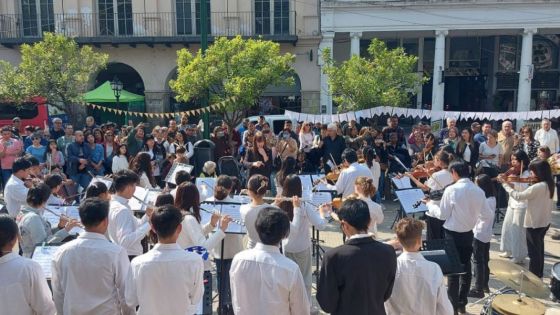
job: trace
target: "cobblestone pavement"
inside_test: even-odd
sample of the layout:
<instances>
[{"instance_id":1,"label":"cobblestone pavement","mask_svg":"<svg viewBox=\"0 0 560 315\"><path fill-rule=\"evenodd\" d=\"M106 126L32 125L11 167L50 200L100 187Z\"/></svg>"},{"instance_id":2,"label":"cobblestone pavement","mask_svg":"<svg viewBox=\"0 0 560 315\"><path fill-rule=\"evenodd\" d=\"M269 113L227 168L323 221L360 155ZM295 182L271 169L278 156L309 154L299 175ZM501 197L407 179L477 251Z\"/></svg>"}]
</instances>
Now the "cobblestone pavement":
<instances>
[{"instance_id":1,"label":"cobblestone pavement","mask_svg":"<svg viewBox=\"0 0 560 315\"><path fill-rule=\"evenodd\" d=\"M545 260L544 283L550 283L551 269L554 263L560 262L560 241L551 240L550 236L557 230L554 228L560 228L560 211L553 211L552 226L545 238ZM385 218L384 222L378 226L378 238L381 240L387 240L395 237L390 228L394 220L398 208L398 204L393 202L384 202L385 210L384 209ZM328 230L320 232L321 245L323 249L327 250L342 244L342 235L337 226L330 226ZM501 222L494 226L493 230L495 234L492 239L491 246L490 259L504 259L499 257L498 258L501 227ZM476 304L477 299L469 298L469 302L467 309L467 314L480 314L484 302ZM491 293L503 287L502 283L491 275L489 284ZM540 301L551 307L560 308L559 304L549 301ZM524 266L528 269L528 259L526 259ZM313 281L315 287L316 278L314 276ZM318 305L314 299L314 305Z\"/></svg>"}]
</instances>

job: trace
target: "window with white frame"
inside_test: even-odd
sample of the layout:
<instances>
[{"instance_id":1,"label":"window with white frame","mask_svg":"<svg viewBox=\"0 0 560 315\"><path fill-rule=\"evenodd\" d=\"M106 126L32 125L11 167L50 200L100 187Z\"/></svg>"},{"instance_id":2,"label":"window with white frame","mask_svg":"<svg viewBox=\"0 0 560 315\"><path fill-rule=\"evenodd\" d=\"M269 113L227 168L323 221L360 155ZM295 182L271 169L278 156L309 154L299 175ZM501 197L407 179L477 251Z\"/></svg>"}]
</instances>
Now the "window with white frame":
<instances>
[{"instance_id":1,"label":"window with white frame","mask_svg":"<svg viewBox=\"0 0 560 315\"><path fill-rule=\"evenodd\" d=\"M274 35L289 34L289 21L290 17L289 6L289 0L254 0L255 34L260 35Z\"/></svg>"},{"instance_id":2,"label":"window with white frame","mask_svg":"<svg viewBox=\"0 0 560 315\"><path fill-rule=\"evenodd\" d=\"M54 16L53 0L21 0L22 24L23 28L22 31L24 36L36 37L41 36L43 32L54 32L55 29Z\"/></svg>"}]
</instances>

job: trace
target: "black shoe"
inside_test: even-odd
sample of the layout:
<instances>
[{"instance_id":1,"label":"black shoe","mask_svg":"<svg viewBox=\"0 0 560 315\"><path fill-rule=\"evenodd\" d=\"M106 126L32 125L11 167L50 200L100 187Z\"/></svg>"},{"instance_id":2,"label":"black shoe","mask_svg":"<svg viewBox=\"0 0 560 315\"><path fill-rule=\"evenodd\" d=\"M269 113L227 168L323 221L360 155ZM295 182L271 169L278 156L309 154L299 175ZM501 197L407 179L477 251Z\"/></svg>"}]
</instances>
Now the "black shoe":
<instances>
[{"instance_id":1,"label":"black shoe","mask_svg":"<svg viewBox=\"0 0 560 315\"><path fill-rule=\"evenodd\" d=\"M483 290L484 293L490 293L490 291L489 287L484 287Z\"/></svg>"},{"instance_id":2,"label":"black shoe","mask_svg":"<svg viewBox=\"0 0 560 315\"><path fill-rule=\"evenodd\" d=\"M459 306L457 310L458 314L466 314L466 310L465 306Z\"/></svg>"},{"instance_id":3,"label":"black shoe","mask_svg":"<svg viewBox=\"0 0 560 315\"><path fill-rule=\"evenodd\" d=\"M477 298L482 298L484 297L484 293L483 290L475 289L471 289L468 294L468 297Z\"/></svg>"}]
</instances>

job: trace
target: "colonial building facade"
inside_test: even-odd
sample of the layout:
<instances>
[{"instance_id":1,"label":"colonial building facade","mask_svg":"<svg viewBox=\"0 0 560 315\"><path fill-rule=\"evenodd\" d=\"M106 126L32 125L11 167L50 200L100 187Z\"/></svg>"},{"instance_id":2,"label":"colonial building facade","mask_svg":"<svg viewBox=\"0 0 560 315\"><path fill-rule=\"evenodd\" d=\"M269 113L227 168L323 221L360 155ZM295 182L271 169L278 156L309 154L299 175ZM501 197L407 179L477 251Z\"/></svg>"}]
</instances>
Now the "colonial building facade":
<instances>
[{"instance_id":1,"label":"colonial building facade","mask_svg":"<svg viewBox=\"0 0 560 315\"><path fill-rule=\"evenodd\" d=\"M41 39L43 32L54 32L73 37L80 44L93 45L96 50L109 54L108 68L91 77L91 89L116 76L123 82L125 90L146 96L145 109L148 113L178 110L189 105L176 103L168 84L176 75L176 55L178 50L186 47L194 53L200 46L200 0L194 0L33 0L0 0L0 58L17 65L20 61L19 46L23 43L32 43ZM315 112L319 110L320 77L317 55L320 38L318 3L312 0L208 0L208 28L210 43L216 36L229 36L260 37L280 43L282 52L289 52L295 54L296 85L288 87L272 85L262 96L261 106L264 110L272 112L287 109Z\"/></svg>"},{"instance_id":2,"label":"colonial building facade","mask_svg":"<svg viewBox=\"0 0 560 315\"><path fill-rule=\"evenodd\" d=\"M559 70L560 26L560 1L556 0L493 0L371 0L367 1L345 0L326 1L321 1L321 27L322 37L320 48L331 48L334 59L340 61L348 59L352 54L367 54L366 48L373 37L383 39L389 47L403 46L405 51L418 57L417 72L431 78L418 92L411 106L421 108L482 111L521 111L550 108L558 105L560 88ZM332 98L329 94L326 75L321 75L321 106L328 113L332 107Z\"/></svg>"}]
</instances>

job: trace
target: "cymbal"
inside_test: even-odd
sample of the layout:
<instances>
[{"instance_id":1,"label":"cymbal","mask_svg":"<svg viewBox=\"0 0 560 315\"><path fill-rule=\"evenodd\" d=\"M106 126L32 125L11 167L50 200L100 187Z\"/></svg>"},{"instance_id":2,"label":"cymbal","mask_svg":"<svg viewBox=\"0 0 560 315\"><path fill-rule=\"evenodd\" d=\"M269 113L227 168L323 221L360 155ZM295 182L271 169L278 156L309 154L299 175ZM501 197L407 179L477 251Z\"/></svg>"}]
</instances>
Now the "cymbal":
<instances>
[{"instance_id":1,"label":"cymbal","mask_svg":"<svg viewBox=\"0 0 560 315\"><path fill-rule=\"evenodd\" d=\"M546 310L544 304L534 299L527 297L520 298L515 294L503 294L495 297L492 302L492 309L497 311L501 314L508 315L544 315Z\"/></svg>"},{"instance_id":2,"label":"cymbal","mask_svg":"<svg viewBox=\"0 0 560 315\"><path fill-rule=\"evenodd\" d=\"M490 260L489 264L490 272L499 280L509 287L529 296L537 298L548 299L550 294L550 291L547 285L543 283L541 279L526 269L518 265L508 261L502 260Z\"/></svg>"}]
</instances>

